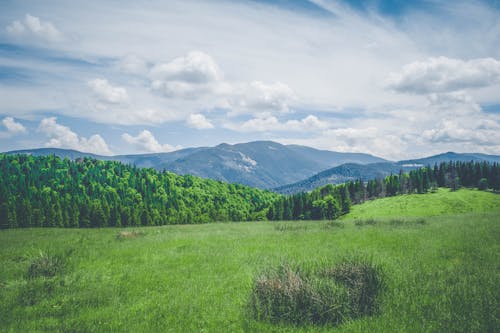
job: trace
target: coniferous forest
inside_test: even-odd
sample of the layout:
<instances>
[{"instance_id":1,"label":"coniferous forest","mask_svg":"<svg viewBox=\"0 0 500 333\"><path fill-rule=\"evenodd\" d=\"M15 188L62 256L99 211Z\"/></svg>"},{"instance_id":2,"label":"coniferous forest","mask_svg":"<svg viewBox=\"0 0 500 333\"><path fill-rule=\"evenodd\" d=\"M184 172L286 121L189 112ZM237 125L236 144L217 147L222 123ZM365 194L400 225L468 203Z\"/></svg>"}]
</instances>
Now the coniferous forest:
<instances>
[{"instance_id":1,"label":"coniferous forest","mask_svg":"<svg viewBox=\"0 0 500 333\"><path fill-rule=\"evenodd\" d=\"M267 217L271 220L326 219L334 219L349 212L350 204L358 204L372 199L411 193L425 193L438 187L445 187L455 190L462 186L472 188L500 190L500 167L499 163L475 162L446 162L432 167L428 166L405 173L401 172L397 175L391 175L381 179L375 179L364 182L360 180L339 185L327 185L308 193L301 193L280 198L273 203L268 212Z\"/></svg>"},{"instance_id":2,"label":"coniferous forest","mask_svg":"<svg viewBox=\"0 0 500 333\"><path fill-rule=\"evenodd\" d=\"M447 187L454 190L461 186L500 190L500 167L497 163L477 162L451 162L423 168L366 182L360 180L339 185L327 185L311 192L285 196L236 184L229 184L188 175L179 176L169 172L159 172L153 169L139 168L117 162L96 160L85 158L73 161L52 156L38 157L27 155L0 155L0 228L31 227L117 227L196 223L220 221L283 220L334 219L349 212L351 205L375 198L412 193L423 193L438 187Z\"/></svg>"},{"instance_id":3,"label":"coniferous forest","mask_svg":"<svg viewBox=\"0 0 500 333\"><path fill-rule=\"evenodd\" d=\"M277 198L277 194L236 184L231 184L189 176L180 176L167 172L159 172L153 169L139 168L117 162L95 160L86 158L73 161L52 156L36 157L25 155L0 155L0 222L2 228L23 227L76 227L139 226L190 223L203 223L213 221L242 221L263 219L268 206Z\"/></svg>"}]
</instances>

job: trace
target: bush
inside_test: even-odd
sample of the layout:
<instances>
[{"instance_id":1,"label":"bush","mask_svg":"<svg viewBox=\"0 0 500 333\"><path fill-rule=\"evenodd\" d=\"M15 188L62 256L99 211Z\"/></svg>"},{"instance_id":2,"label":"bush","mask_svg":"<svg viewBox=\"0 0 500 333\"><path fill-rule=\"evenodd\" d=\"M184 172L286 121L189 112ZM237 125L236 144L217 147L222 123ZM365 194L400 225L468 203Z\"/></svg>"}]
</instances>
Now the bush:
<instances>
[{"instance_id":1,"label":"bush","mask_svg":"<svg viewBox=\"0 0 500 333\"><path fill-rule=\"evenodd\" d=\"M308 271L288 265L281 265L277 269L266 271L257 278L254 284L249 304L250 314L254 319L274 323L280 322L298 325L302 324L337 325L346 320L357 318L361 316L374 314L377 309L376 298L382 287L382 281L379 269L367 262L346 261L332 267L315 269Z\"/></svg>"},{"instance_id":2,"label":"bush","mask_svg":"<svg viewBox=\"0 0 500 333\"><path fill-rule=\"evenodd\" d=\"M53 277L62 271L64 264L63 259L59 256L51 255L44 252L40 252L38 256L34 258L30 265L28 269L27 275L29 279L40 277Z\"/></svg>"}]
</instances>

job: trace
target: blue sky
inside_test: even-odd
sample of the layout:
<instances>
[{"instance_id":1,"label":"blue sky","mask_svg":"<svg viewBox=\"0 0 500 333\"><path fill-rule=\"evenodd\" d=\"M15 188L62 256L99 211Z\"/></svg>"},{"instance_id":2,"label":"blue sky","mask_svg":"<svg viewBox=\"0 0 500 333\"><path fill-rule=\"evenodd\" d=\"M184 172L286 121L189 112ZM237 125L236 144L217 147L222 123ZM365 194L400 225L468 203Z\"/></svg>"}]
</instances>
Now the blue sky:
<instances>
[{"instance_id":1,"label":"blue sky","mask_svg":"<svg viewBox=\"0 0 500 333\"><path fill-rule=\"evenodd\" d=\"M40 147L62 147L102 154L120 154L171 151L180 148L271 139L286 144L300 144L337 151L364 152L395 160L429 155L446 151L500 154L500 8L498 1L419 1L381 0L337 1L331 0L297 1L141 1L127 2L90 0L83 3L63 1L3 1L0 17L0 151Z\"/></svg>"}]
</instances>

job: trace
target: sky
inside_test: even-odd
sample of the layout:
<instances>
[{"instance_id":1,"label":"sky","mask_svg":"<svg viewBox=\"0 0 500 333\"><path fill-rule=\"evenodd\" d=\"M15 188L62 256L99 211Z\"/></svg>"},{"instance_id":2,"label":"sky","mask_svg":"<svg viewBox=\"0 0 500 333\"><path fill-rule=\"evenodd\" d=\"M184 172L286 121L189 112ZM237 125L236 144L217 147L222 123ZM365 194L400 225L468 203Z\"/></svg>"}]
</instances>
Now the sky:
<instances>
[{"instance_id":1,"label":"sky","mask_svg":"<svg viewBox=\"0 0 500 333\"><path fill-rule=\"evenodd\" d=\"M315 0L163 1L19 1L1 0L0 23L0 151L49 147L67 148L104 155L163 152L184 148L264 140L303 145L335 151L368 153L392 160L421 157L449 151L500 154L500 1Z\"/></svg>"}]
</instances>

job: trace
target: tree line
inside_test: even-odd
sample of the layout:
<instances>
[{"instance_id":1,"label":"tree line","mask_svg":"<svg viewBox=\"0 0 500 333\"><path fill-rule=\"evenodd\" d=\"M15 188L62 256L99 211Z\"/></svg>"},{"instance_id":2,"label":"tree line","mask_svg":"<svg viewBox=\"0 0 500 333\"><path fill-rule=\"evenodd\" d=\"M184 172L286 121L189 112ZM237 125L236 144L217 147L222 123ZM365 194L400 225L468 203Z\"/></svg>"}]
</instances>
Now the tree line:
<instances>
[{"instance_id":1,"label":"tree line","mask_svg":"<svg viewBox=\"0 0 500 333\"><path fill-rule=\"evenodd\" d=\"M307 220L334 219L349 212L351 205L376 198L412 193L423 193L438 187L447 187L455 190L461 186L500 191L500 167L498 163L476 162L448 162L365 182L358 180L339 185L327 185L309 192L286 196L237 184L229 184L188 175L181 176L148 168L139 168L114 161L101 161L88 158L80 158L73 161L53 156L8 155L0 154L0 228L31 227L107 227L146 226L172 224L199 223L218 221L283 220Z\"/></svg>"},{"instance_id":2,"label":"tree line","mask_svg":"<svg viewBox=\"0 0 500 333\"><path fill-rule=\"evenodd\" d=\"M88 158L78 159L74 161L53 156L8 155L0 154L0 228L29 227L74 227L143 226L185 223L202 223L216 221L240 221L264 219L269 205L280 195L236 184L229 184L188 175L182 176L147 168L139 168L113 161L100 161Z\"/></svg>"},{"instance_id":3,"label":"tree line","mask_svg":"<svg viewBox=\"0 0 500 333\"><path fill-rule=\"evenodd\" d=\"M352 204L358 204L372 199L411 193L425 193L438 187L446 187L456 191L460 186L469 187L476 187L482 190L491 189L500 191L500 167L499 163L477 162L470 162L446 162L413 170L409 172L402 172L388 176L384 178L370 180L366 182L358 180L335 186L330 184L314 190L308 193L300 193L278 198L270 207L267 214L269 220L334 219L348 212Z\"/></svg>"}]
</instances>

